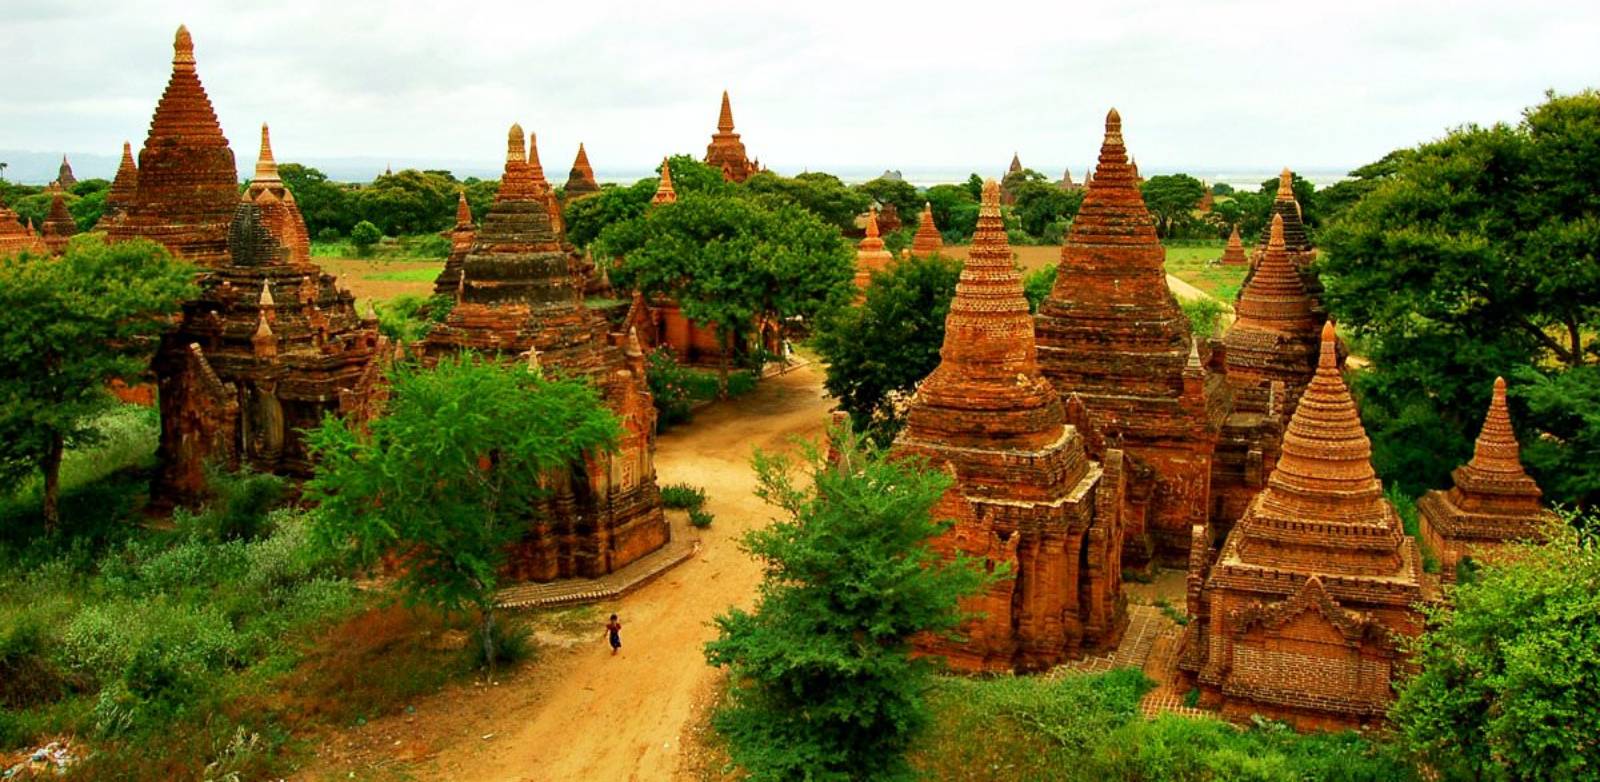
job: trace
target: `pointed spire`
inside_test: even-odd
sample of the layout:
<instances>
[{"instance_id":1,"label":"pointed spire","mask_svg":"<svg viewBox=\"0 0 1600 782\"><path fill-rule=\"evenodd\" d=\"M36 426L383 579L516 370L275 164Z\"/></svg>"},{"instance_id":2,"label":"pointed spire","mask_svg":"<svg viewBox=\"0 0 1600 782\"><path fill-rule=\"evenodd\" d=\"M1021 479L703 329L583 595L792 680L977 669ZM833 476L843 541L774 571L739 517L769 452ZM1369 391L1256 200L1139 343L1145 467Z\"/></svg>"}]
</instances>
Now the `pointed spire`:
<instances>
[{"instance_id":1,"label":"pointed spire","mask_svg":"<svg viewBox=\"0 0 1600 782\"><path fill-rule=\"evenodd\" d=\"M259 154L255 169L254 181L262 183L281 183L276 163L273 157L270 142L269 129L267 123L262 123Z\"/></svg>"},{"instance_id":2,"label":"pointed spire","mask_svg":"<svg viewBox=\"0 0 1600 782\"><path fill-rule=\"evenodd\" d=\"M677 199L671 177L669 159L664 157L658 187L651 201L652 205L675 203Z\"/></svg>"},{"instance_id":3,"label":"pointed spire","mask_svg":"<svg viewBox=\"0 0 1600 782\"><path fill-rule=\"evenodd\" d=\"M463 229L471 229L473 226L473 219L469 203L466 197L464 189L458 189L458 201L456 217L456 227L458 230Z\"/></svg>"},{"instance_id":4,"label":"pointed spire","mask_svg":"<svg viewBox=\"0 0 1600 782\"><path fill-rule=\"evenodd\" d=\"M601 189L595 179L594 171L589 161L584 144L580 142L579 148L571 169L565 187L566 196L570 198L574 196L597 192Z\"/></svg>"},{"instance_id":5,"label":"pointed spire","mask_svg":"<svg viewBox=\"0 0 1600 782\"><path fill-rule=\"evenodd\" d=\"M943 249L942 238L935 224L930 202L925 201L924 208L921 213L918 227L914 235L910 250L913 256L920 257L926 257L940 253Z\"/></svg>"},{"instance_id":6,"label":"pointed spire","mask_svg":"<svg viewBox=\"0 0 1600 782\"><path fill-rule=\"evenodd\" d=\"M1198 347L1199 337L1195 336L1190 339L1190 350L1186 361L1185 370L1188 374L1198 373L1202 372L1203 368Z\"/></svg>"},{"instance_id":7,"label":"pointed spire","mask_svg":"<svg viewBox=\"0 0 1600 782\"><path fill-rule=\"evenodd\" d=\"M520 124L513 123L509 129L507 139L507 154L501 184L494 199L496 204L508 202L534 200L540 197L537 184L534 180L527 162L527 150L524 133Z\"/></svg>"},{"instance_id":8,"label":"pointed spire","mask_svg":"<svg viewBox=\"0 0 1600 782\"><path fill-rule=\"evenodd\" d=\"M190 33L184 25L180 24L175 33L173 66L175 70L186 69L192 71L195 65L194 46Z\"/></svg>"},{"instance_id":9,"label":"pointed spire","mask_svg":"<svg viewBox=\"0 0 1600 782\"><path fill-rule=\"evenodd\" d=\"M1279 176L1279 184L1275 200L1286 201L1295 201L1295 196L1293 185L1293 174L1289 168L1285 166L1282 170Z\"/></svg>"},{"instance_id":10,"label":"pointed spire","mask_svg":"<svg viewBox=\"0 0 1600 782\"><path fill-rule=\"evenodd\" d=\"M258 304L261 308L266 309L275 307L276 303L271 290L269 281L263 280L262 286L258 298Z\"/></svg>"},{"instance_id":11,"label":"pointed spire","mask_svg":"<svg viewBox=\"0 0 1600 782\"><path fill-rule=\"evenodd\" d=\"M1024 170L1019 157L1018 153L1014 151L1013 158L1009 165L1007 173L1017 173Z\"/></svg>"},{"instance_id":12,"label":"pointed spire","mask_svg":"<svg viewBox=\"0 0 1600 782\"><path fill-rule=\"evenodd\" d=\"M727 89L722 92L721 106L718 123L718 130L722 133L731 133L734 129L734 124L729 96Z\"/></svg>"},{"instance_id":13,"label":"pointed spire","mask_svg":"<svg viewBox=\"0 0 1600 782\"><path fill-rule=\"evenodd\" d=\"M880 237L876 208L869 208L865 229L866 236L858 245L856 257L856 271L854 280L859 291L870 286L872 274L887 268L893 259L892 253L885 249L885 243Z\"/></svg>"},{"instance_id":14,"label":"pointed spire","mask_svg":"<svg viewBox=\"0 0 1600 782\"><path fill-rule=\"evenodd\" d=\"M43 240L48 250L54 255L62 252L70 238L77 233L77 225L67 208L62 194L58 192L53 197L49 213L42 226Z\"/></svg>"},{"instance_id":15,"label":"pointed spire","mask_svg":"<svg viewBox=\"0 0 1600 782\"><path fill-rule=\"evenodd\" d=\"M1315 323L1311 302L1302 280L1287 253L1284 238L1284 223L1281 215L1273 214L1267 250L1241 292L1236 308L1238 322L1279 331L1296 333L1314 329Z\"/></svg>"},{"instance_id":16,"label":"pointed spire","mask_svg":"<svg viewBox=\"0 0 1600 782\"><path fill-rule=\"evenodd\" d=\"M643 352L636 327L630 325L626 342L625 355L631 357L642 356Z\"/></svg>"},{"instance_id":17,"label":"pointed spire","mask_svg":"<svg viewBox=\"0 0 1600 782\"><path fill-rule=\"evenodd\" d=\"M1220 262L1224 265L1248 265L1248 259L1243 248L1238 223L1234 223L1223 255Z\"/></svg>"},{"instance_id":18,"label":"pointed spire","mask_svg":"<svg viewBox=\"0 0 1600 782\"><path fill-rule=\"evenodd\" d=\"M535 182L548 187L542 167L539 159L536 134L530 131L527 136L528 142L527 164L530 172Z\"/></svg>"},{"instance_id":19,"label":"pointed spire","mask_svg":"<svg viewBox=\"0 0 1600 782\"><path fill-rule=\"evenodd\" d=\"M1503 377L1497 377L1494 384L1493 394L1483 425L1475 442L1474 454L1469 464L1469 469L1477 472L1521 476L1524 472L1520 459L1520 449L1512 427L1506 401L1506 384Z\"/></svg>"}]
</instances>

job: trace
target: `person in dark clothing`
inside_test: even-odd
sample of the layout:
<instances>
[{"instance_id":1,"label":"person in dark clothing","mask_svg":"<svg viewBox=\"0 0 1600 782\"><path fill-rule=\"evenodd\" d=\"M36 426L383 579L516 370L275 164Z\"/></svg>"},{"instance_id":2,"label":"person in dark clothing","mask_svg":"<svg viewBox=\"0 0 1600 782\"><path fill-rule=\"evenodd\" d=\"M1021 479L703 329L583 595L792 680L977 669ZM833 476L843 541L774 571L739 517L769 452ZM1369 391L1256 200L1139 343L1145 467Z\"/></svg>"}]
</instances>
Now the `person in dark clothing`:
<instances>
[{"instance_id":1,"label":"person in dark clothing","mask_svg":"<svg viewBox=\"0 0 1600 782\"><path fill-rule=\"evenodd\" d=\"M621 647L620 632L622 626L618 619L617 614L612 614L605 628L607 632L613 655L617 654Z\"/></svg>"}]
</instances>

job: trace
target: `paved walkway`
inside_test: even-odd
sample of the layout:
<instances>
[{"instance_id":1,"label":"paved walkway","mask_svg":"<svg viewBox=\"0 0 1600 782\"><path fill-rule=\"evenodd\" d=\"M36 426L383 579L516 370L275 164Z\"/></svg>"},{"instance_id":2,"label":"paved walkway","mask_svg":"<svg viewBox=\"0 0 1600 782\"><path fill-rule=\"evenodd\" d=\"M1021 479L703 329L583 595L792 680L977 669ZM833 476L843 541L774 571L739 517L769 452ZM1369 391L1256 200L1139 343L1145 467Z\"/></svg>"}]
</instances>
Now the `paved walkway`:
<instances>
[{"instance_id":1,"label":"paved walkway","mask_svg":"<svg viewBox=\"0 0 1600 782\"><path fill-rule=\"evenodd\" d=\"M674 520L672 524L672 540L664 547L642 557L619 570L596 579L576 578L543 583L523 583L501 590L496 597L499 608L532 609L606 601L622 596L647 583L677 565L693 557L700 549L699 536L684 523ZM669 517L681 515L669 512Z\"/></svg>"}]
</instances>

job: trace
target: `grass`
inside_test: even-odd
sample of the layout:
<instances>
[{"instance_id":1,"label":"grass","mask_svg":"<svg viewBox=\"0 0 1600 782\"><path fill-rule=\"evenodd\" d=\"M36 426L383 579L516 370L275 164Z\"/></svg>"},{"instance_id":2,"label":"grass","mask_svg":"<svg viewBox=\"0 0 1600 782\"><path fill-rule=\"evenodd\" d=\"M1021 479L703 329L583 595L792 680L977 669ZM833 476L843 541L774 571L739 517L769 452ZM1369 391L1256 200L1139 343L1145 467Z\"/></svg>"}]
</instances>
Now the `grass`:
<instances>
[{"instance_id":1,"label":"grass","mask_svg":"<svg viewBox=\"0 0 1600 782\"><path fill-rule=\"evenodd\" d=\"M671 509L697 510L703 506L707 499L704 489L685 483L678 483L665 486L659 489L664 507Z\"/></svg>"},{"instance_id":2,"label":"grass","mask_svg":"<svg viewBox=\"0 0 1600 782\"><path fill-rule=\"evenodd\" d=\"M1225 246L1223 242L1169 244L1166 248L1166 268L1168 272L1221 301L1230 305L1236 297L1245 273L1245 267L1222 266L1213 262L1219 259Z\"/></svg>"},{"instance_id":3,"label":"grass","mask_svg":"<svg viewBox=\"0 0 1600 782\"><path fill-rule=\"evenodd\" d=\"M327 241L314 240L311 245L311 256L321 258L359 258L365 260L442 260L450 254L451 241L435 234L423 234L414 236L386 237L368 253L363 256L349 240Z\"/></svg>"},{"instance_id":4,"label":"grass","mask_svg":"<svg viewBox=\"0 0 1600 782\"><path fill-rule=\"evenodd\" d=\"M433 282L439 275L439 270L434 268L419 268L406 270L380 272L364 276L369 280L389 282Z\"/></svg>"}]
</instances>

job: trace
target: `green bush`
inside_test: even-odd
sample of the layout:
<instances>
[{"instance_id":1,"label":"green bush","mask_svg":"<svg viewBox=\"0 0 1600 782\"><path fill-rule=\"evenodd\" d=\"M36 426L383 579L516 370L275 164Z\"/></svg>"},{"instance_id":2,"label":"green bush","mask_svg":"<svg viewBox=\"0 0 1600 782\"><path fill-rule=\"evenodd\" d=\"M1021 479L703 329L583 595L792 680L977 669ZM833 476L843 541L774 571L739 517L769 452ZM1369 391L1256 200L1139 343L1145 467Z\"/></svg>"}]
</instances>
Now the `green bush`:
<instances>
[{"instance_id":1,"label":"green bush","mask_svg":"<svg viewBox=\"0 0 1600 782\"><path fill-rule=\"evenodd\" d=\"M271 533L268 523L270 512L284 499L287 489L285 480L275 475L244 470L237 472L209 469L207 479L210 495L200 513L194 514L178 511L174 517L177 526L191 536L213 541L253 540Z\"/></svg>"},{"instance_id":2,"label":"green bush","mask_svg":"<svg viewBox=\"0 0 1600 782\"><path fill-rule=\"evenodd\" d=\"M1042 301L1048 296L1052 289L1057 276L1058 264L1050 263L1025 275L1023 279L1024 294L1029 303L1030 311L1037 312Z\"/></svg>"},{"instance_id":3,"label":"green bush","mask_svg":"<svg viewBox=\"0 0 1600 782\"><path fill-rule=\"evenodd\" d=\"M356 248L358 255L365 257L371 254L372 250L384 238L381 230L371 222L364 220L359 222L351 229L349 237L351 244Z\"/></svg>"},{"instance_id":4,"label":"green bush","mask_svg":"<svg viewBox=\"0 0 1600 782\"><path fill-rule=\"evenodd\" d=\"M660 491L664 507L671 509L683 509L696 510L701 508L706 500L706 495L703 489L686 483L678 483L662 487Z\"/></svg>"},{"instance_id":5,"label":"green bush","mask_svg":"<svg viewBox=\"0 0 1600 782\"><path fill-rule=\"evenodd\" d=\"M1219 337L1223 315L1228 311L1226 305L1214 298L1206 297L1193 299L1180 298L1179 303L1190 322L1192 331L1196 337L1202 339Z\"/></svg>"},{"instance_id":6,"label":"green bush","mask_svg":"<svg viewBox=\"0 0 1600 782\"><path fill-rule=\"evenodd\" d=\"M323 228L316 233L315 238L318 242L325 243L334 243L338 242L342 239L342 235L338 228L330 226Z\"/></svg>"},{"instance_id":7,"label":"green bush","mask_svg":"<svg viewBox=\"0 0 1600 782\"><path fill-rule=\"evenodd\" d=\"M700 508L692 508L689 512L689 523L697 529L704 529L709 527L714 520L714 516L710 513Z\"/></svg>"},{"instance_id":8,"label":"green bush","mask_svg":"<svg viewBox=\"0 0 1600 782\"><path fill-rule=\"evenodd\" d=\"M691 404L694 398L690 386L691 372L679 365L672 350L664 345L652 351L647 358L647 378L658 413L659 428L664 430L689 419Z\"/></svg>"},{"instance_id":9,"label":"green bush","mask_svg":"<svg viewBox=\"0 0 1600 782\"><path fill-rule=\"evenodd\" d=\"M452 249L452 241L438 234L426 234L414 238L410 241L408 249L410 255L420 258L439 259L445 259L450 253Z\"/></svg>"},{"instance_id":10,"label":"green bush","mask_svg":"<svg viewBox=\"0 0 1600 782\"><path fill-rule=\"evenodd\" d=\"M494 663L496 667L517 663L532 658L536 651L536 646L529 627L525 624L505 619L494 624L493 639ZM465 650L471 665L475 669L489 669L489 661L482 643L473 642L466 645Z\"/></svg>"}]
</instances>

